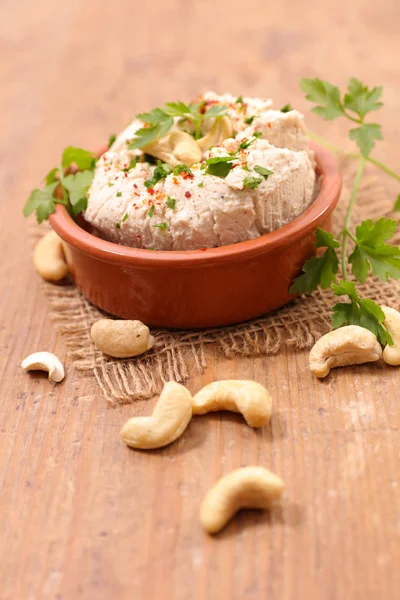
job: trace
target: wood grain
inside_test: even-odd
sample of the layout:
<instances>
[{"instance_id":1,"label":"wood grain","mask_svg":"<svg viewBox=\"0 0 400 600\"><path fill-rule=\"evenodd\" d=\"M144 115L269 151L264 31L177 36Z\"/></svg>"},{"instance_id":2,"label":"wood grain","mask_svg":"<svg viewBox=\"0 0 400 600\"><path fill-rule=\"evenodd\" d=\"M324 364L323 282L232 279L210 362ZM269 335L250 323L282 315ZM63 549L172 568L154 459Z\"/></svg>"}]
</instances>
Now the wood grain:
<instances>
[{"instance_id":1,"label":"wood grain","mask_svg":"<svg viewBox=\"0 0 400 600\"><path fill-rule=\"evenodd\" d=\"M276 404L271 424L260 431L251 431L237 415L217 414L195 418L180 440L167 449L148 453L132 452L119 441L119 428L133 412L150 413L152 402L108 410L92 378L68 369L64 383L52 387L44 376L28 376L19 369L20 360L33 350L47 349L66 359L66 349L49 322L47 303L31 265L27 228L20 211L26 196L69 143L93 148L113 131L119 131L134 113L167 100L191 98L207 88L274 97L278 106L289 101L303 111L309 110L297 87L300 76L320 75L343 85L352 74L385 87L384 138L375 155L400 170L398 103L399 12L396 0L322 0L317 5L300 0L229 2L174 0L167 2L60 0L2 0L0 27L1 234L0 357L1 398L0 417L1 599L126 599L201 600L213 598L291 600L393 599L398 598L400 549L400 411L399 398L400 372L380 364L339 370L321 384L307 370L307 353L285 351L274 357L226 360L211 355L207 372L189 379L192 392L216 378L253 378L268 386ZM198 512L202 497L219 475L246 464L264 464L285 478L287 490L281 509L269 514L249 511L239 515L217 538L208 537L199 527ZM340 123L324 123L308 114L310 125L339 143L345 131ZM387 181L391 194L399 191Z\"/></svg>"}]
</instances>

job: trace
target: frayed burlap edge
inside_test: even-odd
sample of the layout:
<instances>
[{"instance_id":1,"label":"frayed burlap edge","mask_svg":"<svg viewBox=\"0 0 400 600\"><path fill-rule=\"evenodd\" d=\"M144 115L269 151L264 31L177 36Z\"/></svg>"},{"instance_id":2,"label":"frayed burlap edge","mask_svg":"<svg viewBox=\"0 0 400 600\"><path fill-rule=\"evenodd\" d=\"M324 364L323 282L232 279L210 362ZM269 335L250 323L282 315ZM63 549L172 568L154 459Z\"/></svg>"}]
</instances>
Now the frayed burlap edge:
<instances>
[{"instance_id":1,"label":"frayed burlap edge","mask_svg":"<svg viewBox=\"0 0 400 600\"><path fill-rule=\"evenodd\" d=\"M57 286L42 282L43 290L49 301L51 318L65 340L68 352L75 368L80 371L92 372L99 386L110 405L149 398L160 392L164 382L170 380L182 382L189 378L189 360L199 372L207 366L207 350L211 346L226 357L276 354L283 346L304 349L311 347L315 340L331 328L331 308L334 301L333 293L317 291L310 297L301 298L274 313L234 326L206 330L174 331L160 330L152 331L156 341L153 351L143 356L127 360L119 360L106 357L95 349L90 339L90 327L104 314L86 300L72 283ZM367 171L362 181L354 217L354 223L366 218L376 218L389 213L391 203L378 179ZM386 284L370 279L360 289L363 294L381 303L396 305L400 287L398 281ZM336 229L343 221L343 215L348 202L356 165L352 159L342 159L343 190L342 197L334 218ZM31 236L34 244L48 230L48 226L31 226Z\"/></svg>"}]
</instances>

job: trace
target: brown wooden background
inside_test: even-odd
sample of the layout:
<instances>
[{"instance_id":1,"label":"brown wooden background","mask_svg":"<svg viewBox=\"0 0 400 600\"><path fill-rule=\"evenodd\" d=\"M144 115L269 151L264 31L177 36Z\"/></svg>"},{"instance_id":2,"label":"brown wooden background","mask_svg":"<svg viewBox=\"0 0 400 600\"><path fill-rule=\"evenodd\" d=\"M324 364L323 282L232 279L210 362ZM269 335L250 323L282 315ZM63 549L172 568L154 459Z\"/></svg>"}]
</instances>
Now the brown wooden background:
<instances>
[{"instance_id":1,"label":"brown wooden background","mask_svg":"<svg viewBox=\"0 0 400 600\"><path fill-rule=\"evenodd\" d=\"M284 352L275 357L227 361L211 357L205 376L193 376L188 385L194 391L215 378L254 378L268 386L276 403L271 426L253 432L235 415L216 415L194 419L184 436L171 447L151 453L130 452L119 440L119 427L135 411L150 412L152 402L108 410L92 379L68 368L64 383L53 388L44 377L29 377L18 368L22 357L35 350L47 349L66 359L66 348L49 321L47 303L31 264L27 227L20 213L25 198L69 143L91 148L122 127L137 111L174 99L188 100L206 88L274 97L277 107L289 101L301 110L309 109L298 88L299 77L318 75L344 85L351 74L385 87L384 136L376 155L399 170L399 102L400 8L397 0L272 1L180 0L141 2L133 0L2 0L0 7L0 258L1 262L0 327L0 445L1 599L193 599L350 600L400 597L400 491L400 371L376 365L338 371L324 383L315 380L307 370L307 353ZM217 477L235 467L254 463L267 465L286 480L287 490L281 510L272 515L248 513L239 516L215 539L204 534L197 519L201 498ZM310 126L340 143L344 129L308 115Z\"/></svg>"}]
</instances>

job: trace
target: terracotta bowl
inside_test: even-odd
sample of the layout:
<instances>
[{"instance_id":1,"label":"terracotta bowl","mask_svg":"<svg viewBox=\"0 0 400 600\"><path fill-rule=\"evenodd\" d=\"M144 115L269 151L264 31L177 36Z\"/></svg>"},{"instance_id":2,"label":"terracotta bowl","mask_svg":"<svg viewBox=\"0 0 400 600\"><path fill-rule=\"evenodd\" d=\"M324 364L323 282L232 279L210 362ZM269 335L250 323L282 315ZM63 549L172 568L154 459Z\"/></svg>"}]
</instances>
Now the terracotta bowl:
<instances>
[{"instance_id":1,"label":"terracotta bowl","mask_svg":"<svg viewBox=\"0 0 400 600\"><path fill-rule=\"evenodd\" d=\"M320 227L330 230L332 212L338 201L341 188L341 179L336 162L328 152L313 143L316 154L317 171L321 176L321 188L316 200L301 216L279 229L256 239L213 249L190 251L155 251L131 248L103 240L91 234L89 225L83 221L77 225L62 205L58 204L55 212L50 218L52 227L67 244L66 253L71 272L77 286L90 302L112 315L127 319L139 319L149 326L172 328L200 328L227 325L250 319L278 308L294 298L289 292L292 281L300 272L305 260L315 254L313 243L315 230Z\"/></svg>"}]
</instances>

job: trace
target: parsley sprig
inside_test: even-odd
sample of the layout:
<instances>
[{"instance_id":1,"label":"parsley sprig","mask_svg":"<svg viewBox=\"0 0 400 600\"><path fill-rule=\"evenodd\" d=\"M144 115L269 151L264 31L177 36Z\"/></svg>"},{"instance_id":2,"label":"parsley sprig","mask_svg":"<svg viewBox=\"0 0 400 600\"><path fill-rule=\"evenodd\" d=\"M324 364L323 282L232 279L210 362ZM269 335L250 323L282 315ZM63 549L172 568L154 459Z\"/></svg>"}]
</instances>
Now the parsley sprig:
<instances>
[{"instance_id":1,"label":"parsley sprig","mask_svg":"<svg viewBox=\"0 0 400 600\"><path fill-rule=\"evenodd\" d=\"M145 123L146 126L138 130L135 138L129 146L130 149L134 149L143 148L157 139L157 138L165 136L174 124L174 118L178 117L183 121L188 121L193 123L195 140L201 137L201 128L205 118L215 118L224 116L228 110L228 106L216 104L207 109L205 101L196 102L188 105L180 101L166 103L163 108L156 108L149 112L137 114L137 118Z\"/></svg>"},{"instance_id":2,"label":"parsley sprig","mask_svg":"<svg viewBox=\"0 0 400 600\"><path fill-rule=\"evenodd\" d=\"M347 280L347 264L351 266L351 271L356 281L363 284L369 275L374 275L382 281L400 278L400 248L387 242L391 239L396 229L397 224L395 220L383 217L374 222L370 218L357 226L354 233L350 230L352 215L367 160L400 180L399 176L370 156L376 141L382 139L381 125L365 122L365 117L383 106L380 100L383 90L382 86L370 88L354 77L349 80L346 93L342 96L338 87L330 83L317 79L302 79L300 85L308 100L316 104L311 110L326 120L344 117L357 125L349 130L349 136L360 149L359 162L342 230L336 238L331 234L321 229L317 229L315 247L325 249L321 254L306 261L303 267L303 272L294 282L291 288L292 293L311 293L319 286L323 289L331 288L335 296L348 296L349 302L334 304L332 322L334 328L349 324L355 324L367 328L375 334L382 345L394 343L383 323L385 318L382 308L369 298L362 299L357 291L355 282ZM341 248L341 281L336 282L339 269L338 249ZM349 241L354 245L349 256L347 249ZM400 209L400 194L396 203Z\"/></svg>"},{"instance_id":3,"label":"parsley sprig","mask_svg":"<svg viewBox=\"0 0 400 600\"><path fill-rule=\"evenodd\" d=\"M80 148L69 146L64 151L62 155L61 164L49 171L45 178L46 186L42 189L34 189L30 195L23 210L25 218L35 212L37 220L40 224L56 211L54 206L58 203L66 206L71 215L76 216L87 208L87 192L92 182L96 160L95 156L89 151ZM80 171L74 173L65 173L72 165L76 165Z\"/></svg>"}]
</instances>

